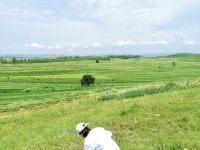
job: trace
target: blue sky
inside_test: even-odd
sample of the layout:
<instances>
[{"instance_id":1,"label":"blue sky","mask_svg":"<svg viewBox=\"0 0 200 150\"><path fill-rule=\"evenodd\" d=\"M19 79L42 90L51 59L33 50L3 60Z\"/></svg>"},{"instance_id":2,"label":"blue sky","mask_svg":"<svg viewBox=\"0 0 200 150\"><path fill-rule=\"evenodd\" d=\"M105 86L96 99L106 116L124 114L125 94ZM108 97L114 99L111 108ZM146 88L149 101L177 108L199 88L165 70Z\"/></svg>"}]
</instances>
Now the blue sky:
<instances>
[{"instance_id":1,"label":"blue sky","mask_svg":"<svg viewBox=\"0 0 200 150\"><path fill-rule=\"evenodd\" d=\"M200 0L123 0L39 0L0 0L0 54L54 54L77 55L121 54L148 54L189 52L196 53L200 53Z\"/></svg>"}]
</instances>

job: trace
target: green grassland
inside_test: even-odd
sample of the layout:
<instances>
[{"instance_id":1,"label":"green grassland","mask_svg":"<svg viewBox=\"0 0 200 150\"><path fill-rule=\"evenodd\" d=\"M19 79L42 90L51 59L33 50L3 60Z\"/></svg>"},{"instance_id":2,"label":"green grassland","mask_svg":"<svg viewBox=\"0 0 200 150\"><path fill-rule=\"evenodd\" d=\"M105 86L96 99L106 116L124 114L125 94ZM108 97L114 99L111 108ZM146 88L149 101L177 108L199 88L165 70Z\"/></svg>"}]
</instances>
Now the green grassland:
<instances>
[{"instance_id":1,"label":"green grassland","mask_svg":"<svg viewBox=\"0 0 200 150\"><path fill-rule=\"evenodd\" d=\"M81 141L75 134L75 124L82 121L90 122L91 127L101 126L113 132L113 137L117 142L122 150L145 149L158 149L175 150L192 149L196 150L200 149L200 85L200 60L198 55L186 57L181 55L167 57L132 59L121 59L101 60L98 64L93 60L87 60L77 61L29 64L0 64L0 149L5 150L45 149L68 150L82 149L83 145ZM88 87L81 87L80 80L84 74L92 74L96 79L95 85ZM170 82L177 86L165 88ZM174 67L171 62L177 62Z\"/></svg>"}]
</instances>

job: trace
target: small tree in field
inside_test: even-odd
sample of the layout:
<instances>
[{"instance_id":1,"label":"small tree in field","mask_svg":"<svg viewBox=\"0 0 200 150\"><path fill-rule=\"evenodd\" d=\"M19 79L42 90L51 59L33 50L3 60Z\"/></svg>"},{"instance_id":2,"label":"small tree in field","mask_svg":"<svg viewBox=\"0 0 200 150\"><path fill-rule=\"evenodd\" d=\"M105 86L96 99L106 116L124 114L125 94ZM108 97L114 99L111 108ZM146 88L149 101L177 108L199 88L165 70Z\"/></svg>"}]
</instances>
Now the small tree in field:
<instances>
[{"instance_id":1,"label":"small tree in field","mask_svg":"<svg viewBox=\"0 0 200 150\"><path fill-rule=\"evenodd\" d=\"M81 80L81 85L84 86L85 85L86 86L93 85L95 81L95 79L92 75L86 74L88 75L84 75Z\"/></svg>"},{"instance_id":2,"label":"small tree in field","mask_svg":"<svg viewBox=\"0 0 200 150\"><path fill-rule=\"evenodd\" d=\"M172 66L175 67L176 66L176 62L172 62Z\"/></svg>"},{"instance_id":3,"label":"small tree in field","mask_svg":"<svg viewBox=\"0 0 200 150\"><path fill-rule=\"evenodd\" d=\"M96 59L96 63L99 63L99 59Z\"/></svg>"},{"instance_id":4,"label":"small tree in field","mask_svg":"<svg viewBox=\"0 0 200 150\"><path fill-rule=\"evenodd\" d=\"M14 56L12 59L12 64L16 64L17 62L17 60Z\"/></svg>"}]
</instances>

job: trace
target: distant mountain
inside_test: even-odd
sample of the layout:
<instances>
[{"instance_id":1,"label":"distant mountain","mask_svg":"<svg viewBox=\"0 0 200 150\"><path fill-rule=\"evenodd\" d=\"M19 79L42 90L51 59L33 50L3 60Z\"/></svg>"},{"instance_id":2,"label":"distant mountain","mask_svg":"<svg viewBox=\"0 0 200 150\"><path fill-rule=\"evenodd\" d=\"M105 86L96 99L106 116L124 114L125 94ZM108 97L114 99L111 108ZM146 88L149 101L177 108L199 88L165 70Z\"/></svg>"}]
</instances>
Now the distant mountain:
<instances>
[{"instance_id":1,"label":"distant mountain","mask_svg":"<svg viewBox=\"0 0 200 150\"><path fill-rule=\"evenodd\" d=\"M189 57L199 55L199 54L185 53L176 53L178 54L174 54L166 56L167 57L174 57L172 58L176 57L174 58L179 57Z\"/></svg>"},{"instance_id":2,"label":"distant mountain","mask_svg":"<svg viewBox=\"0 0 200 150\"><path fill-rule=\"evenodd\" d=\"M174 58L185 59L189 60L190 59L192 61L200 61L200 54L185 53L179 53L175 54L166 56L163 57L168 58Z\"/></svg>"}]
</instances>

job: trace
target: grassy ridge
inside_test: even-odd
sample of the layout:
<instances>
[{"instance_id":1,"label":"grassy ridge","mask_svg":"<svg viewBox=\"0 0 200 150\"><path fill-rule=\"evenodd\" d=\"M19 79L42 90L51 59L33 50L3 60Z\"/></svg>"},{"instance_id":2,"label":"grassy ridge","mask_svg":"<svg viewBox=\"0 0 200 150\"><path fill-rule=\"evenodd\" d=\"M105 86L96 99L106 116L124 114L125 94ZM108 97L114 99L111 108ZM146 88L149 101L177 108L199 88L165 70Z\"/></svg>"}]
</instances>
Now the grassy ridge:
<instances>
[{"instance_id":1,"label":"grassy ridge","mask_svg":"<svg viewBox=\"0 0 200 150\"><path fill-rule=\"evenodd\" d=\"M182 90L190 88L199 87L200 85L200 81L194 81L192 82L188 80L189 81L179 83L169 82L165 84L161 84L156 86L151 85L151 86L139 88L125 89L121 92L113 91L107 91L104 93L102 93L99 99L99 100L106 101L104 100L117 99L130 98L141 97L147 95L151 95L159 93L168 92L166 91Z\"/></svg>"}]
</instances>

